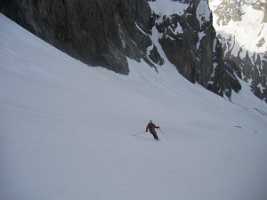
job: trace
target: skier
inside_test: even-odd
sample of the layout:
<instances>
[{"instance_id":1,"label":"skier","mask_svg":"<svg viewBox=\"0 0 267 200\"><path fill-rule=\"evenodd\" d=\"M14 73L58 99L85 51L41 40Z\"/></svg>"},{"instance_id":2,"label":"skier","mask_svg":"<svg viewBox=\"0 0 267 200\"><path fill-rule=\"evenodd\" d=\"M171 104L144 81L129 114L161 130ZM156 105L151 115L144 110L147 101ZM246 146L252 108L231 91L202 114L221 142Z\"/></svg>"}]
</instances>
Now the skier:
<instances>
[{"instance_id":1,"label":"skier","mask_svg":"<svg viewBox=\"0 0 267 200\"><path fill-rule=\"evenodd\" d=\"M152 121L153 120L150 120L146 127L146 131L144 132L148 132L149 131L153 136L155 140L159 140L157 133L155 129L160 129L160 127L155 125Z\"/></svg>"}]
</instances>

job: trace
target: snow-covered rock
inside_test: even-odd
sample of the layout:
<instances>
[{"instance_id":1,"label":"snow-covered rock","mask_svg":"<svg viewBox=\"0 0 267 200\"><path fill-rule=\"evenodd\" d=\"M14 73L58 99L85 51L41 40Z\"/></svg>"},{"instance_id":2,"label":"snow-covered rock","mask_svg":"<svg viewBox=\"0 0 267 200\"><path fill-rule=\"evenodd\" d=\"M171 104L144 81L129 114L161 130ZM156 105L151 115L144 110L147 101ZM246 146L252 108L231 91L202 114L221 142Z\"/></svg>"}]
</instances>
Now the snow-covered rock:
<instances>
[{"instance_id":1,"label":"snow-covered rock","mask_svg":"<svg viewBox=\"0 0 267 200\"><path fill-rule=\"evenodd\" d=\"M239 91L241 87L234 73L233 74L225 68L221 51L220 43L217 41L216 34L213 28L212 23L211 11L207 0L200 0L194 1L190 0L184 1L181 0L175 1L152 0L148 1L152 11L155 27L152 32L153 41L158 40L164 53L168 59L177 69L181 74L194 83L197 82L206 88L222 96L226 95L231 96L232 89Z\"/></svg>"},{"instance_id":2,"label":"snow-covered rock","mask_svg":"<svg viewBox=\"0 0 267 200\"><path fill-rule=\"evenodd\" d=\"M228 1L218 0L210 0L210 6L213 11L214 26L223 45L225 57L227 59L233 60L239 67L241 71L243 80L251 83L252 90L259 98L267 100L267 4L265 0L232 0Z\"/></svg>"}]
</instances>

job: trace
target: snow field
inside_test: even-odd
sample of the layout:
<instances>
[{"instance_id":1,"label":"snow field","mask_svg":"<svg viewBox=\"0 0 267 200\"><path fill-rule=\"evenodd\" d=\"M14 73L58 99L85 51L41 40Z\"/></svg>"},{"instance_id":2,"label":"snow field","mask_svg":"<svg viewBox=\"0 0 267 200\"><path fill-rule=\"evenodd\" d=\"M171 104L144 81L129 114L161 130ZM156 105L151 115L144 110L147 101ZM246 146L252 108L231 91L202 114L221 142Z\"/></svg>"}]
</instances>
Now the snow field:
<instances>
[{"instance_id":1,"label":"snow field","mask_svg":"<svg viewBox=\"0 0 267 200\"><path fill-rule=\"evenodd\" d=\"M0 164L0 199L11 200L46 200L123 199L134 200L138 199L231 200L265 200L267 195L265 188L267 183L265 170L267 165L266 152L267 138L266 133L267 123L266 104L254 98L248 91L233 97L232 103L209 92L198 85L193 85L177 74L174 68L169 63L159 68L159 74L144 63L138 63L129 59L130 76L119 75L98 67L89 67L70 57L37 38L0 14ZM159 134L161 141L155 142L150 135L143 134L146 123L150 118L161 126L162 130Z\"/></svg>"}]
</instances>

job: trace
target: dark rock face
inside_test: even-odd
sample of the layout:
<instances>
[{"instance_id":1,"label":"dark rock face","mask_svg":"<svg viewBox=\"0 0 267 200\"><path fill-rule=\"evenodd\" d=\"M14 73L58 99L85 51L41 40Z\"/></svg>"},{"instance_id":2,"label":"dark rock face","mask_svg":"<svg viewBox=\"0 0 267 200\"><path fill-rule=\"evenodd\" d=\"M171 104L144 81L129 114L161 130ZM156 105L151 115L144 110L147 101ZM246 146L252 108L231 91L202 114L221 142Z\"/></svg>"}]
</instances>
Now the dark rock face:
<instances>
[{"instance_id":1,"label":"dark rock face","mask_svg":"<svg viewBox=\"0 0 267 200\"><path fill-rule=\"evenodd\" d=\"M99 65L107 68L119 73L128 74L129 72L127 57L140 61L142 59L156 70L158 65L164 64L164 55L160 55L157 45L152 42L153 30L162 36L158 39L161 47L166 55L167 59L176 66L177 70L191 82L197 82L217 94L230 96L232 89L236 91L240 90L240 85L235 76L233 65L224 63L223 58L222 47L217 39L212 24L212 16L208 7L207 0L172 0L172 2L177 2L188 4L188 6L183 14L178 14L174 13L170 15L161 16L151 10L149 2L156 2L152 0L42 0L2 0L0 10L5 14L29 30L58 48L90 65ZM199 16L199 8L205 11L207 16ZM183 31L174 31L178 28Z\"/></svg>"},{"instance_id":2,"label":"dark rock face","mask_svg":"<svg viewBox=\"0 0 267 200\"><path fill-rule=\"evenodd\" d=\"M145 35L137 28L136 24L141 27L144 32L149 32L151 25L150 17L151 15L149 6L145 1L141 0L56 0L5 0L2 7L2 11L7 15L37 35L59 48L87 63L92 65L100 65L126 75L129 71L126 56L138 60L142 58L147 60L145 51L147 47L151 45L151 41L149 37ZM160 62L160 58L156 51L151 58L155 63Z\"/></svg>"}]
</instances>

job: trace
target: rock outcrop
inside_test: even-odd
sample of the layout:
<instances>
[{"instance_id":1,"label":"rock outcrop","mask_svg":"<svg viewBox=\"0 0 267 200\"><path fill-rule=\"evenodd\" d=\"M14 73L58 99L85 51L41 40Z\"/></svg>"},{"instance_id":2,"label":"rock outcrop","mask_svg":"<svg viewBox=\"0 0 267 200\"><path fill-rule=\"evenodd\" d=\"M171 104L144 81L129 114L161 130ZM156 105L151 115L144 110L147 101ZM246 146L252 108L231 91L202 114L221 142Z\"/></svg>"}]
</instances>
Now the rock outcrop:
<instances>
[{"instance_id":1,"label":"rock outcrop","mask_svg":"<svg viewBox=\"0 0 267 200\"><path fill-rule=\"evenodd\" d=\"M6 0L1 11L40 37L77 58L91 65L100 65L120 73L125 74L129 72L126 56L138 60L142 58L146 60L146 48L151 45L151 41L149 37L145 35L137 28L136 23L147 33L151 28L151 13L148 4L142 0L89 0L56 0ZM158 54L155 52L151 59L156 63L161 62Z\"/></svg>"},{"instance_id":2,"label":"rock outcrop","mask_svg":"<svg viewBox=\"0 0 267 200\"><path fill-rule=\"evenodd\" d=\"M224 63L223 58L222 48L220 43L216 37L216 33L212 24L212 15L208 5L208 1L204 0L197 0L193 1L180 1L180 8L176 13L168 12L165 13L160 10L155 9L154 14L156 28L160 35L159 41L168 59L175 65L179 72L185 76L190 81L199 83L210 90L220 95L226 95L230 97L233 88L237 93L241 88L241 87L236 77L232 72L234 70L228 70L227 65Z\"/></svg>"}]
</instances>

